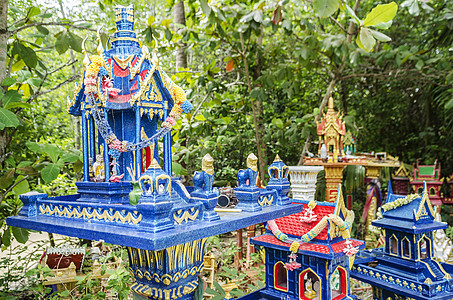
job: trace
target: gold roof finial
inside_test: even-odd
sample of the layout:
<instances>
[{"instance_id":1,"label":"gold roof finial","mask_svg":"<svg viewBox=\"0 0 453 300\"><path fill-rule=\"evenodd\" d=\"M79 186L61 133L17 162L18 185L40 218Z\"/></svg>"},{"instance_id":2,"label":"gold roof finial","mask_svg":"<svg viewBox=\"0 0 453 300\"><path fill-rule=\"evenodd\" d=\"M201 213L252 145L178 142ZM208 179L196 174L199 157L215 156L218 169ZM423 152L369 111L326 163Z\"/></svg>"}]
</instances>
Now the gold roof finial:
<instances>
[{"instance_id":1,"label":"gold roof finial","mask_svg":"<svg viewBox=\"0 0 453 300\"><path fill-rule=\"evenodd\" d=\"M258 160L256 156L252 153L248 155L247 160L247 167L251 169L256 172L258 170L257 165L257 160Z\"/></svg>"},{"instance_id":2,"label":"gold roof finial","mask_svg":"<svg viewBox=\"0 0 453 300\"><path fill-rule=\"evenodd\" d=\"M274 162L282 162L282 161L278 154L277 154L274 160Z\"/></svg>"},{"instance_id":3,"label":"gold roof finial","mask_svg":"<svg viewBox=\"0 0 453 300\"><path fill-rule=\"evenodd\" d=\"M330 96L328 102L328 109L334 109L334 101L332 96L332 92L331 91Z\"/></svg>"},{"instance_id":4,"label":"gold roof finial","mask_svg":"<svg viewBox=\"0 0 453 300\"><path fill-rule=\"evenodd\" d=\"M202 160L202 171L205 171L207 174L212 175L214 174L214 168L213 164L214 160L210 154L209 153L205 155Z\"/></svg>"},{"instance_id":5,"label":"gold roof finial","mask_svg":"<svg viewBox=\"0 0 453 300\"><path fill-rule=\"evenodd\" d=\"M81 46L82 50L82 52L84 55L83 63L86 69L88 67L91 62L88 55L86 51L85 44L86 41L88 37L86 37L82 42Z\"/></svg>"},{"instance_id":6,"label":"gold roof finial","mask_svg":"<svg viewBox=\"0 0 453 300\"><path fill-rule=\"evenodd\" d=\"M97 36L98 46L96 50L97 50L98 55L100 55L104 52L104 48L102 44L100 33L100 31L103 27L103 24L102 26L98 28L97 32Z\"/></svg>"},{"instance_id":7,"label":"gold roof finial","mask_svg":"<svg viewBox=\"0 0 453 300\"><path fill-rule=\"evenodd\" d=\"M161 168L156 159L154 157L153 160L148 169L161 169Z\"/></svg>"}]
</instances>

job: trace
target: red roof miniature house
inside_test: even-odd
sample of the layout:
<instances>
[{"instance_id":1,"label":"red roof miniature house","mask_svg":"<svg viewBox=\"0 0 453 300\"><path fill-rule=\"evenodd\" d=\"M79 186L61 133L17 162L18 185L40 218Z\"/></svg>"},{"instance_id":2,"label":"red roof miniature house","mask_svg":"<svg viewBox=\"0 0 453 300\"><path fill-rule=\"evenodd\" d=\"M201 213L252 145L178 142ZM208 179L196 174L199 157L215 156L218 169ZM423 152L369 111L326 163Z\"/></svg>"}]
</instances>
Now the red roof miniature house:
<instances>
[{"instance_id":1,"label":"red roof miniature house","mask_svg":"<svg viewBox=\"0 0 453 300\"><path fill-rule=\"evenodd\" d=\"M402 195L406 195L409 193L410 181L409 177L410 177L409 171L405 168L404 163L401 163L400 167L395 171L392 177L393 190L394 190L396 194Z\"/></svg>"},{"instance_id":2,"label":"red roof miniature house","mask_svg":"<svg viewBox=\"0 0 453 300\"><path fill-rule=\"evenodd\" d=\"M420 165L417 159L416 167L414 164L413 167L413 177L410 182L413 188L416 193L421 194L423 190L423 183L426 182L427 187L430 199L433 205L441 205L445 203L453 204L453 198L449 195L444 196L441 192L442 182L440 177L441 175L441 168L440 164L436 160L433 165ZM453 181L448 184L452 185Z\"/></svg>"},{"instance_id":3,"label":"red roof miniature house","mask_svg":"<svg viewBox=\"0 0 453 300\"><path fill-rule=\"evenodd\" d=\"M266 287L251 294L247 295L239 299L304 299L330 300L351 299L349 281L349 274L356 251L365 247L364 242L350 238L350 226L354 219L354 213L346 209L341 191L339 191L336 203L297 200L304 208L302 212L268 222L268 228L273 231L252 239L252 243L265 248L266 281Z\"/></svg>"}]
</instances>

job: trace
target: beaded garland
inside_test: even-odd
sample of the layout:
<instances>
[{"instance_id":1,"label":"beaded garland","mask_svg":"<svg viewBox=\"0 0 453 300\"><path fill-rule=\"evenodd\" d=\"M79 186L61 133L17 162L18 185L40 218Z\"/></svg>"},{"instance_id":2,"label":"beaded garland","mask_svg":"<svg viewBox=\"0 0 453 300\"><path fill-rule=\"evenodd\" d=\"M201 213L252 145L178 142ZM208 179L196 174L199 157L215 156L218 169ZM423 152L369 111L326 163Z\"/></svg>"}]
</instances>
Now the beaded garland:
<instances>
[{"instance_id":1,"label":"beaded garland","mask_svg":"<svg viewBox=\"0 0 453 300\"><path fill-rule=\"evenodd\" d=\"M97 84L107 81L111 82L107 72L103 66L103 60L99 55L94 55L90 57L90 62L86 69L84 82L85 86L85 93L94 111L94 119L99 130L103 138L110 148L109 153L113 158L118 158L122 152L126 152L138 150L145 148L155 141L161 138L174 127L182 112L189 113L193 107L191 103L187 101L186 96L182 88L173 83L170 89L170 93L174 102L172 109L169 115L162 124L162 128L157 133L147 140L135 144L125 141L120 141L114 134L105 118L99 111L95 102L98 97L97 92ZM108 86L104 86L102 91L109 92Z\"/></svg>"}]
</instances>

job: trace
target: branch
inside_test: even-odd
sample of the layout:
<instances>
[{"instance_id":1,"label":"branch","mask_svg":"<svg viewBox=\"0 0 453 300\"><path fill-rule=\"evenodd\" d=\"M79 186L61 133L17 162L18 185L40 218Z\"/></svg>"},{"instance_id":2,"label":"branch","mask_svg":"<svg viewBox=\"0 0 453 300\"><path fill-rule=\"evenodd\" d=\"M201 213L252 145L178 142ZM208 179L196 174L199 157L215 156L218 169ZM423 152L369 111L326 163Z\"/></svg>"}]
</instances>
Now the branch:
<instances>
[{"instance_id":1,"label":"branch","mask_svg":"<svg viewBox=\"0 0 453 300\"><path fill-rule=\"evenodd\" d=\"M191 116L190 121L189 119L189 123L195 115L196 117L196 115L203 104L207 99L211 93L209 91L209 94L208 92L200 103L197 108Z\"/></svg>"},{"instance_id":2,"label":"branch","mask_svg":"<svg viewBox=\"0 0 453 300\"><path fill-rule=\"evenodd\" d=\"M66 63L63 65L53 70L52 70L45 75L48 75L52 74L64 68L65 67L70 66L77 62L78 61L76 58L75 60L71 60Z\"/></svg>"},{"instance_id":3,"label":"branch","mask_svg":"<svg viewBox=\"0 0 453 300\"><path fill-rule=\"evenodd\" d=\"M29 103L38 97L38 96L49 93L59 88L68 83L70 83L74 81L80 77L80 75L75 75L57 85L47 90L33 94L27 101L27 103Z\"/></svg>"},{"instance_id":4,"label":"branch","mask_svg":"<svg viewBox=\"0 0 453 300\"><path fill-rule=\"evenodd\" d=\"M30 176L28 175L25 176L18 181L16 182L11 186L1 195L0 200L0 204L1 204L3 200L10 191L16 186L20 183L25 180Z\"/></svg>"},{"instance_id":5,"label":"branch","mask_svg":"<svg viewBox=\"0 0 453 300\"><path fill-rule=\"evenodd\" d=\"M331 16L329 16L330 20L334 21L340 28L343 32L348 33L344 27L334 18Z\"/></svg>"},{"instance_id":6,"label":"branch","mask_svg":"<svg viewBox=\"0 0 453 300\"><path fill-rule=\"evenodd\" d=\"M76 29L94 31L92 32L96 32L96 29L89 28L72 24L71 23L57 22L35 22L37 23L28 24L22 27L20 27L10 32L11 35L15 34L18 32L31 27L40 26L68 26Z\"/></svg>"}]
</instances>

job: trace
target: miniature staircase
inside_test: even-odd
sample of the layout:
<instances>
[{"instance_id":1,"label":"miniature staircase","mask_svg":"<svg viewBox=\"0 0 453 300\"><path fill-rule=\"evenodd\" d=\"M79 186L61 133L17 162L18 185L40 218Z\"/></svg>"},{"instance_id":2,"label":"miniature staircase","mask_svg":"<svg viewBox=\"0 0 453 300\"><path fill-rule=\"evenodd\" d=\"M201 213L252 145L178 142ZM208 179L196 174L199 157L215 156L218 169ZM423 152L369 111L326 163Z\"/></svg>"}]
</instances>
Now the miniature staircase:
<instances>
[{"instance_id":1,"label":"miniature staircase","mask_svg":"<svg viewBox=\"0 0 453 300\"><path fill-rule=\"evenodd\" d=\"M422 261L424 262L429 266L431 270L434 274L436 278L436 280L441 280L445 275L439 268L437 264L434 263L430 260L425 260L427 261Z\"/></svg>"}]
</instances>

